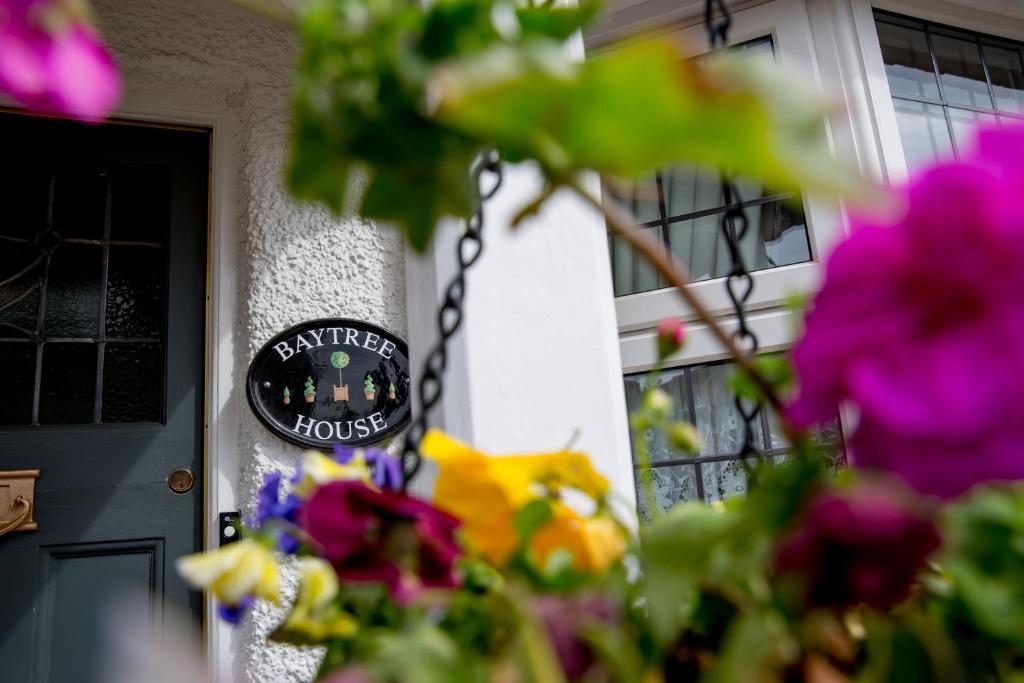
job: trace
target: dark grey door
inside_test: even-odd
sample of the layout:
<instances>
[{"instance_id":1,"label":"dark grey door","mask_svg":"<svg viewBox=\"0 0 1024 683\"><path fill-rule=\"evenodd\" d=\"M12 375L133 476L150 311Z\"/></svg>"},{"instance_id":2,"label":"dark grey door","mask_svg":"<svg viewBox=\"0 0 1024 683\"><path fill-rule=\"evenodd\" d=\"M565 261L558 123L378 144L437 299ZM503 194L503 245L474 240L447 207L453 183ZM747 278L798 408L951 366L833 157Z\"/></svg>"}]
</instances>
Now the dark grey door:
<instances>
[{"instance_id":1,"label":"dark grey door","mask_svg":"<svg viewBox=\"0 0 1024 683\"><path fill-rule=\"evenodd\" d=\"M129 125L90 126L11 114L0 116L0 470L40 469L33 514L39 530L0 536L0 681L95 681L103 610L119 594L139 588L155 596L148 604L156 625L169 602L199 615L196 593L191 595L173 571L173 561L201 546L204 340L209 139L207 132ZM196 484L186 493L173 493L165 479L179 467L192 470Z\"/></svg>"}]
</instances>

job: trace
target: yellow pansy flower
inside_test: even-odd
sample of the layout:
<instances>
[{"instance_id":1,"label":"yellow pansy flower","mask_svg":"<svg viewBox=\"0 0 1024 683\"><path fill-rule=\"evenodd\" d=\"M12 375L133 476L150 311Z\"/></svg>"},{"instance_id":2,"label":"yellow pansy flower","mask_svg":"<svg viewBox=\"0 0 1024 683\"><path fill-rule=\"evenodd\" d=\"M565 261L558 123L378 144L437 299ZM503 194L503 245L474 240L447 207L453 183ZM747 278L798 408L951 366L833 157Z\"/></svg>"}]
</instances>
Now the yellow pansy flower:
<instances>
[{"instance_id":1,"label":"yellow pansy flower","mask_svg":"<svg viewBox=\"0 0 1024 683\"><path fill-rule=\"evenodd\" d=\"M302 477L295 487L295 494L301 498L307 498L319 487L329 482L343 480L358 480L368 484L372 482L372 474L361 452L357 452L348 463L342 464L318 451L309 450L304 455L301 467Z\"/></svg>"},{"instance_id":2,"label":"yellow pansy flower","mask_svg":"<svg viewBox=\"0 0 1024 683\"><path fill-rule=\"evenodd\" d=\"M578 571L592 573L603 573L621 558L626 549L626 543L620 528L609 516L583 517L564 504L554 503L552 519L531 537L527 554L534 566L543 569L554 552L561 550L569 551L573 558L573 567Z\"/></svg>"},{"instance_id":3,"label":"yellow pansy flower","mask_svg":"<svg viewBox=\"0 0 1024 683\"><path fill-rule=\"evenodd\" d=\"M279 598L279 570L273 554L268 548L251 539L245 539L214 550L182 557L177 560L176 567L179 574L194 587L211 591L223 604L235 606L248 596L262 597L276 604Z\"/></svg>"},{"instance_id":4,"label":"yellow pansy flower","mask_svg":"<svg viewBox=\"0 0 1024 683\"><path fill-rule=\"evenodd\" d=\"M300 557L297 561L299 576L299 585L297 597L292 610L282 625L280 630L296 635L301 635L315 642L319 642L332 638L343 638L352 636L356 632L357 622L353 617L332 603L340 591L337 577L331 565L323 559L314 557Z\"/></svg>"},{"instance_id":5,"label":"yellow pansy flower","mask_svg":"<svg viewBox=\"0 0 1024 683\"><path fill-rule=\"evenodd\" d=\"M434 504L461 519L463 535L472 548L487 560L499 566L506 563L519 545L514 518L521 507L542 494L565 487L577 489L595 499L601 499L609 489L608 480L597 472L584 454L572 452L491 457L477 451L437 430L430 430L421 444L422 453L436 462L439 468L434 495Z\"/></svg>"}]
</instances>

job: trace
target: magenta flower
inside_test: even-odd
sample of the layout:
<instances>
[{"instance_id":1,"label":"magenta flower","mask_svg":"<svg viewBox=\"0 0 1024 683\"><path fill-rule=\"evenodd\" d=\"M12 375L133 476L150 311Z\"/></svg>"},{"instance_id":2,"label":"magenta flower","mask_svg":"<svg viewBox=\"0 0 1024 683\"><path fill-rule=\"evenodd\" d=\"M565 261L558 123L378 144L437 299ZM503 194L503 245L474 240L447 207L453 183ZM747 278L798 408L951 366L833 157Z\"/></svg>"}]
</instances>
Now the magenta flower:
<instances>
[{"instance_id":1,"label":"magenta flower","mask_svg":"<svg viewBox=\"0 0 1024 683\"><path fill-rule=\"evenodd\" d=\"M839 401L850 400L860 409L860 423L851 440L855 466L894 471L923 493L951 498L978 482L1024 478L1024 295L1024 126L981 130L977 149L957 163L943 163L920 174L903 193L906 209L894 223L861 221L828 260L825 282L806 321L806 332L793 354L801 391L788 416L799 427L831 418Z\"/></svg>"},{"instance_id":2,"label":"magenta flower","mask_svg":"<svg viewBox=\"0 0 1024 683\"><path fill-rule=\"evenodd\" d=\"M857 483L851 489L822 491L809 501L798 521L798 526L780 541L774 567L784 580L795 578L807 605L841 607L862 604L881 610L902 602L909 594L916 577L929 555L939 547L940 537L933 523L915 507L902 488L888 483Z\"/></svg>"},{"instance_id":3,"label":"magenta flower","mask_svg":"<svg viewBox=\"0 0 1024 683\"><path fill-rule=\"evenodd\" d=\"M393 597L400 602L408 600L422 587L450 587L456 584L454 564L462 551L453 537L459 520L425 502L402 493L374 489L358 481L335 481L319 487L300 512L300 524L323 551L323 557L333 565L339 578L345 581L382 583L387 585Z\"/></svg>"},{"instance_id":4,"label":"magenta flower","mask_svg":"<svg viewBox=\"0 0 1024 683\"><path fill-rule=\"evenodd\" d=\"M601 665L596 652L585 637L587 629L596 626L616 626L621 620L621 607L617 601L608 596L594 593L577 595L540 595L533 600L533 611L546 629L552 646L568 681L585 680L602 680L608 676L599 676Z\"/></svg>"},{"instance_id":5,"label":"magenta flower","mask_svg":"<svg viewBox=\"0 0 1024 683\"><path fill-rule=\"evenodd\" d=\"M84 3L73 0L0 0L0 90L17 102L34 111L68 115L87 122L98 122L109 114L120 98L121 80L112 57L83 11Z\"/></svg>"}]
</instances>

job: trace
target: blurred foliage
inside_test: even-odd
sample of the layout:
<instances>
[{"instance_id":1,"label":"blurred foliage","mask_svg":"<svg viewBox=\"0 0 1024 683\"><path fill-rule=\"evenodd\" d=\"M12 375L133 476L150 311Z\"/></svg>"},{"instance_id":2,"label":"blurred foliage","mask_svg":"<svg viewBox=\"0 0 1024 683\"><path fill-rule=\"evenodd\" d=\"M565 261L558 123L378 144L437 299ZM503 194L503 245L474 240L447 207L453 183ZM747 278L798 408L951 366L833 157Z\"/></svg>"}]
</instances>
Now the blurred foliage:
<instances>
[{"instance_id":1,"label":"blurred foliage","mask_svg":"<svg viewBox=\"0 0 1024 683\"><path fill-rule=\"evenodd\" d=\"M324 203L337 213L352 208L361 215L400 227L415 250L425 250L440 216L468 217L475 205L468 167L482 150L494 148L508 161L537 161L553 187L583 169L635 178L674 161L691 161L760 179L777 188L848 192L858 186L857 177L830 159L825 134L826 110L818 99L765 65L735 55L688 62L670 41L651 39L582 61L574 60L565 41L598 14L596 0L585 0L577 6L521 4L506 0L442 0L427 4L402 0L306 0L298 23L303 43L295 82L293 146L287 178L295 196ZM366 178L356 206L347 206L354 170Z\"/></svg>"}]
</instances>

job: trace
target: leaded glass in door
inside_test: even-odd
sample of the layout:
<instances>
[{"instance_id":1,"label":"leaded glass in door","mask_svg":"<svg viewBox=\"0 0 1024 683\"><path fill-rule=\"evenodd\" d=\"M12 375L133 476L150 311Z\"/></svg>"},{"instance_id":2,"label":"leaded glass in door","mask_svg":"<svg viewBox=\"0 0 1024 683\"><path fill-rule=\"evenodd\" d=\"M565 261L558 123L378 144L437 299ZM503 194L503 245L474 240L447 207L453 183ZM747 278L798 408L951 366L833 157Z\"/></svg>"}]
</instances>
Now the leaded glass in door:
<instances>
[{"instance_id":1,"label":"leaded glass in door","mask_svg":"<svg viewBox=\"0 0 1024 683\"><path fill-rule=\"evenodd\" d=\"M0 171L0 195L5 210L0 222L0 382L6 388L0 396L0 425L12 426L158 422L163 421L167 274L167 234L169 218L169 187L165 170L117 165L11 168Z\"/></svg>"}]
</instances>

